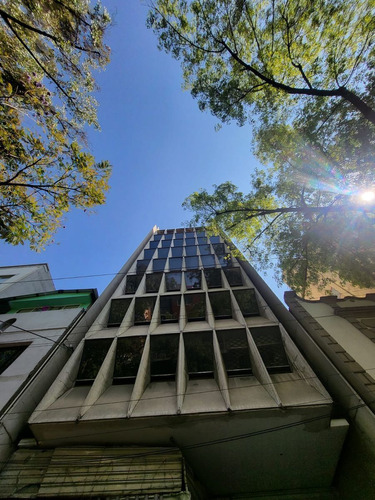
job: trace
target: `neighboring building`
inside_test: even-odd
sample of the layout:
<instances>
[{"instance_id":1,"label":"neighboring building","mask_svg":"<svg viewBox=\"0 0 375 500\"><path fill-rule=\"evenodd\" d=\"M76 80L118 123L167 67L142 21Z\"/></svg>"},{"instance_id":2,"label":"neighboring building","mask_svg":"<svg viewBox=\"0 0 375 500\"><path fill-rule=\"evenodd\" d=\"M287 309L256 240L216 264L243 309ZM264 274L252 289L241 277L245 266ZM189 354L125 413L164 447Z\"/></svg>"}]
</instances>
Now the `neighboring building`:
<instances>
[{"instance_id":1,"label":"neighboring building","mask_svg":"<svg viewBox=\"0 0 375 500\"><path fill-rule=\"evenodd\" d=\"M73 351L69 345L69 336L72 328L96 298L96 290L55 290L52 279L46 264L39 265L4 267L0 268L0 469L3 466L19 439L29 417Z\"/></svg>"},{"instance_id":2,"label":"neighboring building","mask_svg":"<svg viewBox=\"0 0 375 500\"><path fill-rule=\"evenodd\" d=\"M248 263L233 257L227 244L218 236L207 238L204 231L191 229L161 230L154 228L89 311L85 327L88 331L28 421L38 446L32 448L23 442L0 477L1 497L91 497L143 498L202 497L204 491L211 497L291 498L295 499L334 498L331 486L348 426L346 420L332 416L332 399L288 334L299 326ZM277 319L285 313L284 324Z\"/></svg>"}]
</instances>

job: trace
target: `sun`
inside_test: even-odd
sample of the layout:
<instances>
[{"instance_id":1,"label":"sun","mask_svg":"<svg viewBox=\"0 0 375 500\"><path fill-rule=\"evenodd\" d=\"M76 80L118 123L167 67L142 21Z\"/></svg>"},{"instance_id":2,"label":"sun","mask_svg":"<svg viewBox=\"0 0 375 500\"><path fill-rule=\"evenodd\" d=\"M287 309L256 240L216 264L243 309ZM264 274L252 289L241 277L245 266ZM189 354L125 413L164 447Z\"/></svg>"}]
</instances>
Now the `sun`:
<instances>
[{"instance_id":1,"label":"sun","mask_svg":"<svg viewBox=\"0 0 375 500\"><path fill-rule=\"evenodd\" d=\"M367 203L371 202L375 200L375 192L373 191L365 191L360 194L360 199L365 202Z\"/></svg>"}]
</instances>

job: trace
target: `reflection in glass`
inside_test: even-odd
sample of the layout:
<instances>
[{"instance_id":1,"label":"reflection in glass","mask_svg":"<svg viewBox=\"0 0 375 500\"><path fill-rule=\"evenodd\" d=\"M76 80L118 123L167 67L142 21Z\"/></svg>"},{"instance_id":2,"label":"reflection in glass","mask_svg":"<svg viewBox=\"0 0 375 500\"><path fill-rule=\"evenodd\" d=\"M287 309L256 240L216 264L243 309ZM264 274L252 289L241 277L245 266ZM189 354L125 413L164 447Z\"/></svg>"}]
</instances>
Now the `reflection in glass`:
<instances>
[{"instance_id":1,"label":"reflection in glass","mask_svg":"<svg viewBox=\"0 0 375 500\"><path fill-rule=\"evenodd\" d=\"M208 267L215 267L215 257L212 255L201 255L201 259L203 267L207 268Z\"/></svg>"},{"instance_id":2,"label":"reflection in glass","mask_svg":"<svg viewBox=\"0 0 375 500\"><path fill-rule=\"evenodd\" d=\"M150 359L151 377L154 379L174 379L176 371L179 339L179 334L172 334L168 335L152 335L150 339Z\"/></svg>"},{"instance_id":3,"label":"reflection in glass","mask_svg":"<svg viewBox=\"0 0 375 500\"><path fill-rule=\"evenodd\" d=\"M162 231L158 231L158 233L154 234L154 241L160 241L160 239L161 239L164 232L165 231L160 230Z\"/></svg>"},{"instance_id":4,"label":"reflection in glass","mask_svg":"<svg viewBox=\"0 0 375 500\"><path fill-rule=\"evenodd\" d=\"M118 338L117 345L113 378L114 376L114 383L125 383L134 382L137 374L143 351L146 338L145 336L133 336L129 337Z\"/></svg>"},{"instance_id":5,"label":"reflection in glass","mask_svg":"<svg viewBox=\"0 0 375 500\"><path fill-rule=\"evenodd\" d=\"M184 338L185 354L187 363L187 367L189 375L199 377L213 376L214 362L212 332L193 332L189 333L184 333L183 338Z\"/></svg>"},{"instance_id":6,"label":"reflection in glass","mask_svg":"<svg viewBox=\"0 0 375 500\"><path fill-rule=\"evenodd\" d=\"M183 239L184 237L183 230L177 230L175 235L175 239Z\"/></svg>"},{"instance_id":7,"label":"reflection in glass","mask_svg":"<svg viewBox=\"0 0 375 500\"><path fill-rule=\"evenodd\" d=\"M181 295L169 295L167 296L160 296L160 305L161 321L162 323L171 322L178 322L179 318L180 311L180 307Z\"/></svg>"},{"instance_id":8,"label":"reflection in glass","mask_svg":"<svg viewBox=\"0 0 375 500\"><path fill-rule=\"evenodd\" d=\"M220 292L210 292L209 297L215 319L222 319L231 318L232 316L231 300L229 291L222 291Z\"/></svg>"},{"instance_id":9,"label":"reflection in glass","mask_svg":"<svg viewBox=\"0 0 375 500\"><path fill-rule=\"evenodd\" d=\"M136 291L143 276L144 275L128 275L126 279L125 293L128 294L134 294Z\"/></svg>"},{"instance_id":10,"label":"reflection in glass","mask_svg":"<svg viewBox=\"0 0 375 500\"><path fill-rule=\"evenodd\" d=\"M185 274L185 282L187 290L192 289L200 289L201 287L201 271L199 270L193 270L191 271L186 271Z\"/></svg>"},{"instance_id":11,"label":"reflection in glass","mask_svg":"<svg viewBox=\"0 0 375 500\"><path fill-rule=\"evenodd\" d=\"M145 249L144 252L144 259L150 260L152 258L155 251L155 248L150 248L152 249Z\"/></svg>"},{"instance_id":12,"label":"reflection in glass","mask_svg":"<svg viewBox=\"0 0 375 500\"><path fill-rule=\"evenodd\" d=\"M172 257L182 257L183 253L183 248L181 247L173 247L172 250Z\"/></svg>"},{"instance_id":13,"label":"reflection in glass","mask_svg":"<svg viewBox=\"0 0 375 500\"><path fill-rule=\"evenodd\" d=\"M22 353L28 346L30 344L25 344L16 346L12 345L3 345L0 349L0 374L4 372Z\"/></svg>"},{"instance_id":14,"label":"reflection in glass","mask_svg":"<svg viewBox=\"0 0 375 500\"><path fill-rule=\"evenodd\" d=\"M134 324L147 324L151 321L154 308L156 299L155 297L138 297L135 301L135 317Z\"/></svg>"},{"instance_id":15,"label":"reflection in glass","mask_svg":"<svg viewBox=\"0 0 375 500\"><path fill-rule=\"evenodd\" d=\"M201 238L202 237L206 237L205 231L204 231L200 230L202 231L197 231L197 237Z\"/></svg>"},{"instance_id":16,"label":"reflection in glass","mask_svg":"<svg viewBox=\"0 0 375 500\"><path fill-rule=\"evenodd\" d=\"M157 293L159 290L160 285L163 274L164 273L153 273L151 274L147 274L146 277L146 293L153 293L151 292Z\"/></svg>"},{"instance_id":17,"label":"reflection in glass","mask_svg":"<svg viewBox=\"0 0 375 500\"><path fill-rule=\"evenodd\" d=\"M188 269L193 269L198 267L199 265L199 261L197 256L192 256L190 257L185 257L185 267Z\"/></svg>"},{"instance_id":18,"label":"reflection in glass","mask_svg":"<svg viewBox=\"0 0 375 500\"><path fill-rule=\"evenodd\" d=\"M195 245L195 238L194 236L186 235L185 240L185 245L188 246Z\"/></svg>"},{"instance_id":19,"label":"reflection in glass","mask_svg":"<svg viewBox=\"0 0 375 500\"><path fill-rule=\"evenodd\" d=\"M221 270L219 269L205 269L204 272L208 288L221 288L222 286Z\"/></svg>"},{"instance_id":20,"label":"reflection in glass","mask_svg":"<svg viewBox=\"0 0 375 500\"><path fill-rule=\"evenodd\" d=\"M244 317L259 315L259 310L254 289L246 289L244 290L234 290L233 292L237 301L241 311Z\"/></svg>"},{"instance_id":21,"label":"reflection in glass","mask_svg":"<svg viewBox=\"0 0 375 500\"><path fill-rule=\"evenodd\" d=\"M241 329L239 330L218 330L216 331L220 347L220 349L228 375L234 375L251 374L251 366L248 343L245 329Z\"/></svg>"},{"instance_id":22,"label":"reflection in glass","mask_svg":"<svg viewBox=\"0 0 375 500\"><path fill-rule=\"evenodd\" d=\"M182 257L177 257L173 258L170 258L169 261L169 269L172 270L181 270L182 266Z\"/></svg>"},{"instance_id":23,"label":"reflection in glass","mask_svg":"<svg viewBox=\"0 0 375 500\"><path fill-rule=\"evenodd\" d=\"M230 253L229 253L222 255L218 255L218 258L220 263L222 267L228 267L232 266L232 258Z\"/></svg>"},{"instance_id":24,"label":"reflection in glass","mask_svg":"<svg viewBox=\"0 0 375 500\"><path fill-rule=\"evenodd\" d=\"M107 325L108 327L113 326L119 326L121 323L127 311L132 300L132 298L121 298L117 299L113 299L111 300L109 316Z\"/></svg>"},{"instance_id":25,"label":"reflection in glass","mask_svg":"<svg viewBox=\"0 0 375 500\"><path fill-rule=\"evenodd\" d=\"M181 287L181 283L182 273L180 272L171 272L165 274L165 278L166 290L169 291L179 291Z\"/></svg>"},{"instance_id":26,"label":"reflection in glass","mask_svg":"<svg viewBox=\"0 0 375 500\"><path fill-rule=\"evenodd\" d=\"M264 327L251 328L250 331L253 337L263 361L267 369L271 373L275 373L290 372L291 370L284 347L281 337L280 331L278 326L268 326Z\"/></svg>"},{"instance_id":27,"label":"reflection in glass","mask_svg":"<svg viewBox=\"0 0 375 500\"><path fill-rule=\"evenodd\" d=\"M150 249L158 247L159 241L150 241L149 248L150 246Z\"/></svg>"},{"instance_id":28,"label":"reflection in glass","mask_svg":"<svg viewBox=\"0 0 375 500\"><path fill-rule=\"evenodd\" d=\"M185 294L184 298L185 302L186 315L188 321L192 321L205 320L206 318L206 299L204 293L196 293L194 294Z\"/></svg>"},{"instance_id":29,"label":"reflection in glass","mask_svg":"<svg viewBox=\"0 0 375 500\"><path fill-rule=\"evenodd\" d=\"M220 241L221 241L219 236L212 236L211 235L210 240L212 244L220 243Z\"/></svg>"},{"instance_id":30,"label":"reflection in glass","mask_svg":"<svg viewBox=\"0 0 375 500\"><path fill-rule=\"evenodd\" d=\"M164 240L172 240L173 236L173 234L171 233L167 233L169 234L164 235Z\"/></svg>"},{"instance_id":31,"label":"reflection in glass","mask_svg":"<svg viewBox=\"0 0 375 500\"><path fill-rule=\"evenodd\" d=\"M165 267L166 261L165 257L164 259L154 259L153 262L153 271L163 271Z\"/></svg>"},{"instance_id":32,"label":"reflection in glass","mask_svg":"<svg viewBox=\"0 0 375 500\"><path fill-rule=\"evenodd\" d=\"M198 235L198 244L207 244L208 239L206 238L208 237L199 237Z\"/></svg>"},{"instance_id":33,"label":"reflection in glass","mask_svg":"<svg viewBox=\"0 0 375 500\"><path fill-rule=\"evenodd\" d=\"M197 255L197 247L194 245L190 246L188 246L185 248L186 256L193 256Z\"/></svg>"},{"instance_id":34,"label":"reflection in glass","mask_svg":"<svg viewBox=\"0 0 375 500\"><path fill-rule=\"evenodd\" d=\"M150 261L150 259L145 259L143 260L137 260L136 271L137 274L140 274L145 272L147 268Z\"/></svg>"},{"instance_id":35,"label":"reflection in glass","mask_svg":"<svg viewBox=\"0 0 375 500\"><path fill-rule=\"evenodd\" d=\"M207 254L211 254L211 252L210 245L206 244L200 244L199 246L200 254L203 255Z\"/></svg>"},{"instance_id":36,"label":"reflection in glass","mask_svg":"<svg viewBox=\"0 0 375 500\"><path fill-rule=\"evenodd\" d=\"M183 245L183 241L180 239L175 239L174 242L174 246L177 247L182 247Z\"/></svg>"},{"instance_id":37,"label":"reflection in glass","mask_svg":"<svg viewBox=\"0 0 375 500\"><path fill-rule=\"evenodd\" d=\"M89 384L93 382L97 375L107 354L113 339L107 338L103 339L85 340L84 346L77 377L76 384L79 385Z\"/></svg>"},{"instance_id":38,"label":"reflection in glass","mask_svg":"<svg viewBox=\"0 0 375 500\"><path fill-rule=\"evenodd\" d=\"M241 272L240 268L227 268L223 270L230 286L234 287L237 286L242 286L243 284Z\"/></svg>"},{"instance_id":39,"label":"reflection in glass","mask_svg":"<svg viewBox=\"0 0 375 500\"><path fill-rule=\"evenodd\" d=\"M169 252L169 248L159 248L158 251L158 258L164 258L168 257Z\"/></svg>"},{"instance_id":40,"label":"reflection in glass","mask_svg":"<svg viewBox=\"0 0 375 500\"><path fill-rule=\"evenodd\" d=\"M171 245L172 241L170 240L163 240L162 243L162 248L169 248Z\"/></svg>"},{"instance_id":41,"label":"reflection in glass","mask_svg":"<svg viewBox=\"0 0 375 500\"><path fill-rule=\"evenodd\" d=\"M223 243L213 243L212 245L216 254L219 256L220 255L224 255L225 253L225 247Z\"/></svg>"}]
</instances>

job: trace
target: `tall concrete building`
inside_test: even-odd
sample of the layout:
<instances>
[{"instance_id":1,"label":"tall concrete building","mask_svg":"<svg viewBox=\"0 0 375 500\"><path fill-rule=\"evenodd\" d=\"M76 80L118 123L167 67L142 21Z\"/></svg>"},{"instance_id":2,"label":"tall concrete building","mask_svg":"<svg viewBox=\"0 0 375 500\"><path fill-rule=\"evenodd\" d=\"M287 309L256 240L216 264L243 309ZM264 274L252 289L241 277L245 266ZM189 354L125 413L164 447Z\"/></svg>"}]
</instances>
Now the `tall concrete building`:
<instances>
[{"instance_id":1,"label":"tall concrete building","mask_svg":"<svg viewBox=\"0 0 375 500\"><path fill-rule=\"evenodd\" d=\"M219 236L208 237L202 229L153 229L86 315L86 333L30 418L28 423L35 438L34 446L22 442L0 477L1 497L66 498L89 497L146 498L205 498L334 498L332 482L348 426L346 419L334 418L332 399L291 338L298 325L247 262L237 258L230 245Z\"/></svg>"}]
</instances>

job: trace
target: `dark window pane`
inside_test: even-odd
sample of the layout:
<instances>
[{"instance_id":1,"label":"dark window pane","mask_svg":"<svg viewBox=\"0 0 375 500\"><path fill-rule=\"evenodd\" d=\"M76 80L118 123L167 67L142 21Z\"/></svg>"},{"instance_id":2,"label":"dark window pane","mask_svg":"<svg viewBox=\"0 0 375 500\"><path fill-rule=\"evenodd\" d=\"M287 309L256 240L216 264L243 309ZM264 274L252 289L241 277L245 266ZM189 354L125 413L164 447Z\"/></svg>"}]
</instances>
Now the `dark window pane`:
<instances>
[{"instance_id":1,"label":"dark window pane","mask_svg":"<svg viewBox=\"0 0 375 500\"><path fill-rule=\"evenodd\" d=\"M251 373L251 366L248 343L245 329L239 330L232 330L216 331L220 347L220 349L228 375L238 375L244 373Z\"/></svg>"},{"instance_id":2,"label":"dark window pane","mask_svg":"<svg viewBox=\"0 0 375 500\"><path fill-rule=\"evenodd\" d=\"M155 249L153 248L149 249L145 249L144 252L144 259L146 260L150 260L152 258L155 251Z\"/></svg>"},{"instance_id":3,"label":"dark window pane","mask_svg":"<svg viewBox=\"0 0 375 500\"><path fill-rule=\"evenodd\" d=\"M221 241L219 236L211 236L210 239L211 243L216 244L216 243L220 243L220 241Z\"/></svg>"},{"instance_id":4,"label":"dark window pane","mask_svg":"<svg viewBox=\"0 0 375 500\"><path fill-rule=\"evenodd\" d=\"M208 239L206 238L208 237L199 237L198 235L198 244L207 244Z\"/></svg>"},{"instance_id":5,"label":"dark window pane","mask_svg":"<svg viewBox=\"0 0 375 500\"><path fill-rule=\"evenodd\" d=\"M182 257L183 252L183 248L181 247L175 247L173 248L172 249L172 257Z\"/></svg>"},{"instance_id":6,"label":"dark window pane","mask_svg":"<svg viewBox=\"0 0 375 500\"><path fill-rule=\"evenodd\" d=\"M173 236L173 234L171 233L167 233L169 234L164 235L164 240L172 240Z\"/></svg>"},{"instance_id":7,"label":"dark window pane","mask_svg":"<svg viewBox=\"0 0 375 500\"><path fill-rule=\"evenodd\" d=\"M243 284L240 268L227 268L223 270L230 286L234 287L235 286L242 286Z\"/></svg>"},{"instance_id":8,"label":"dark window pane","mask_svg":"<svg viewBox=\"0 0 375 500\"><path fill-rule=\"evenodd\" d=\"M228 253L223 255L218 255L218 258L220 263L222 267L231 267L232 265L232 259L231 254Z\"/></svg>"},{"instance_id":9,"label":"dark window pane","mask_svg":"<svg viewBox=\"0 0 375 500\"><path fill-rule=\"evenodd\" d=\"M185 278L186 288L189 289L200 289L201 287L201 271L199 270L195 270L191 271L186 271L185 274Z\"/></svg>"},{"instance_id":10,"label":"dark window pane","mask_svg":"<svg viewBox=\"0 0 375 500\"><path fill-rule=\"evenodd\" d=\"M204 271L207 284L208 288L221 288L222 286L221 270L219 269L208 269Z\"/></svg>"},{"instance_id":11,"label":"dark window pane","mask_svg":"<svg viewBox=\"0 0 375 500\"><path fill-rule=\"evenodd\" d=\"M199 246L200 254L203 255L207 254L211 254L211 250L210 245L206 244L200 244Z\"/></svg>"},{"instance_id":12,"label":"dark window pane","mask_svg":"<svg viewBox=\"0 0 375 500\"><path fill-rule=\"evenodd\" d=\"M174 229L169 229L165 232L168 234L173 234L174 233Z\"/></svg>"},{"instance_id":13,"label":"dark window pane","mask_svg":"<svg viewBox=\"0 0 375 500\"><path fill-rule=\"evenodd\" d=\"M160 305L161 321L162 323L171 322L178 322L179 318L181 297L180 295L171 295L167 296L160 296Z\"/></svg>"},{"instance_id":14,"label":"dark window pane","mask_svg":"<svg viewBox=\"0 0 375 500\"><path fill-rule=\"evenodd\" d=\"M164 258L168 257L169 252L169 248L159 248L158 251L158 258Z\"/></svg>"},{"instance_id":15,"label":"dark window pane","mask_svg":"<svg viewBox=\"0 0 375 500\"><path fill-rule=\"evenodd\" d=\"M188 321L205 320L206 316L206 301L205 294L201 293L197 294L187 294L184 296L185 302L186 313Z\"/></svg>"},{"instance_id":16,"label":"dark window pane","mask_svg":"<svg viewBox=\"0 0 375 500\"><path fill-rule=\"evenodd\" d=\"M162 237L162 236L164 233L164 231L162 230L158 230L156 234L154 234L154 240L158 240L159 241Z\"/></svg>"},{"instance_id":17,"label":"dark window pane","mask_svg":"<svg viewBox=\"0 0 375 500\"><path fill-rule=\"evenodd\" d=\"M232 313L230 293L226 291L221 292L213 292L209 293L209 297L213 311L215 319L223 319L232 317Z\"/></svg>"},{"instance_id":18,"label":"dark window pane","mask_svg":"<svg viewBox=\"0 0 375 500\"><path fill-rule=\"evenodd\" d=\"M171 246L171 242L173 241L169 240L163 240L162 243L162 248L169 248Z\"/></svg>"},{"instance_id":19,"label":"dark window pane","mask_svg":"<svg viewBox=\"0 0 375 500\"><path fill-rule=\"evenodd\" d=\"M197 248L194 244L193 246L188 246L185 248L186 256L193 256L197 255Z\"/></svg>"},{"instance_id":20,"label":"dark window pane","mask_svg":"<svg viewBox=\"0 0 375 500\"><path fill-rule=\"evenodd\" d=\"M153 262L153 271L163 271L165 267L166 261L168 259L154 259Z\"/></svg>"},{"instance_id":21,"label":"dark window pane","mask_svg":"<svg viewBox=\"0 0 375 500\"><path fill-rule=\"evenodd\" d=\"M203 267L207 268L208 267L215 267L215 259L213 255L202 255L201 258L202 263Z\"/></svg>"},{"instance_id":22,"label":"dark window pane","mask_svg":"<svg viewBox=\"0 0 375 500\"><path fill-rule=\"evenodd\" d=\"M160 285L163 274L164 273L154 273L150 274L146 274L146 292L149 293L153 293L151 292L157 293L159 290Z\"/></svg>"},{"instance_id":23,"label":"dark window pane","mask_svg":"<svg viewBox=\"0 0 375 500\"><path fill-rule=\"evenodd\" d=\"M247 289L245 290L234 290L233 292L237 301L243 316L247 317L250 316L259 315L259 310L256 298L254 289Z\"/></svg>"},{"instance_id":24,"label":"dark window pane","mask_svg":"<svg viewBox=\"0 0 375 500\"><path fill-rule=\"evenodd\" d=\"M136 291L142 278L142 275L128 275L126 279L125 293L128 294L134 294Z\"/></svg>"},{"instance_id":25,"label":"dark window pane","mask_svg":"<svg viewBox=\"0 0 375 500\"><path fill-rule=\"evenodd\" d=\"M187 233L194 233L194 229L192 228L186 228L185 231Z\"/></svg>"},{"instance_id":26,"label":"dark window pane","mask_svg":"<svg viewBox=\"0 0 375 500\"><path fill-rule=\"evenodd\" d=\"M156 299L155 297L140 297L136 298L135 305L135 319L134 324L147 324L151 321L155 303Z\"/></svg>"},{"instance_id":27,"label":"dark window pane","mask_svg":"<svg viewBox=\"0 0 375 500\"><path fill-rule=\"evenodd\" d=\"M166 290L169 291L179 291L181 287L181 281L182 273L180 272L170 272L172 273L167 273L165 274L165 278Z\"/></svg>"},{"instance_id":28,"label":"dark window pane","mask_svg":"<svg viewBox=\"0 0 375 500\"><path fill-rule=\"evenodd\" d=\"M178 230L177 231L175 235L175 239L182 239L184 238L183 229L182 231Z\"/></svg>"},{"instance_id":29,"label":"dark window pane","mask_svg":"<svg viewBox=\"0 0 375 500\"><path fill-rule=\"evenodd\" d=\"M193 269L198 267L199 263L198 258L197 256L193 256L191 257L185 257L185 267L189 269Z\"/></svg>"},{"instance_id":30,"label":"dark window pane","mask_svg":"<svg viewBox=\"0 0 375 500\"><path fill-rule=\"evenodd\" d=\"M26 345L18 346L4 345L0 347L0 374L4 372L22 353L28 346L30 344L24 344Z\"/></svg>"},{"instance_id":31,"label":"dark window pane","mask_svg":"<svg viewBox=\"0 0 375 500\"><path fill-rule=\"evenodd\" d=\"M182 257L177 257L173 258L170 258L169 261L169 266L170 270L181 270L182 266Z\"/></svg>"},{"instance_id":32,"label":"dark window pane","mask_svg":"<svg viewBox=\"0 0 375 500\"><path fill-rule=\"evenodd\" d=\"M187 367L189 375L198 376L212 376L214 367L213 358L214 358L213 351L213 347L212 332L192 332L190 333L185 333L184 337L185 355L187 363Z\"/></svg>"},{"instance_id":33,"label":"dark window pane","mask_svg":"<svg viewBox=\"0 0 375 500\"><path fill-rule=\"evenodd\" d=\"M118 299L112 299L111 302L109 316L107 326L119 326L121 323L127 311L132 300L132 298L122 298Z\"/></svg>"},{"instance_id":34,"label":"dark window pane","mask_svg":"<svg viewBox=\"0 0 375 500\"><path fill-rule=\"evenodd\" d=\"M181 240L175 239L174 242L174 246L177 247L182 247L183 245L183 240L179 239Z\"/></svg>"},{"instance_id":35,"label":"dark window pane","mask_svg":"<svg viewBox=\"0 0 375 500\"><path fill-rule=\"evenodd\" d=\"M150 248L154 248L158 247L159 241L151 241L149 245Z\"/></svg>"},{"instance_id":36,"label":"dark window pane","mask_svg":"<svg viewBox=\"0 0 375 500\"><path fill-rule=\"evenodd\" d=\"M150 339L150 347L151 353L150 352L151 378L174 378L176 372L179 337L179 334L174 334L170 335L152 335Z\"/></svg>"},{"instance_id":37,"label":"dark window pane","mask_svg":"<svg viewBox=\"0 0 375 500\"><path fill-rule=\"evenodd\" d=\"M119 338L117 342L116 356L115 361L114 373L113 375L115 383L124 382L132 382L135 380L143 351L146 338L145 336L127 337Z\"/></svg>"},{"instance_id":38,"label":"dark window pane","mask_svg":"<svg viewBox=\"0 0 375 500\"><path fill-rule=\"evenodd\" d=\"M114 339L103 339L85 340L84 347L76 382L79 386L79 384L91 383L96 377L113 340Z\"/></svg>"},{"instance_id":39,"label":"dark window pane","mask_svg":"<svg viewBox=\"0 0 375 500\"><path fill-rule=\"evenodd\" d=\"M195 237L190 237L190 235L186 235L185 242L186 246L195 245Z\"/></svg>"},{"instance_id":40,"label":"dark window pane","mask_svg":"<svg viewBox=\"0 0 375 500\"><path fill-rule=\"evenodd\" d=\"M199 238L206 237L205 231L197 231L197 237Z\"/></svg>"},{"instance_id":41,"label":"dark window pane","mask_svg":"<svg viewBox=\"0 0 375 500\"><path fill-rule=\"evenodd\" d=\"M136 270L137 274L140 274L145 272L147 268L150 261L149 259L144 259L146 260L137 260Z\"/></svg>"},{"instance_id":42,"label":"dark window pane","mask_svg":"<svg viewBox=\"0 0 375 500\"><path fill-rule=\"evenodd\" d=\"M251 328L251 333L258 348L260 354L265 365L269 372L273 373L282 372L287 372L291 371L282 341L280 331L278 326L267 326L265 327Z\"/></svg>"},{"instance_id":43,"label":"dark window pane","mask_svg":"<svg viewBox=\"0 0 375 500\"><path fill-rule=\"evenodd\" d=\"M220 255L224 255L225 253L225 247L223 243L213 243L213 245L212 245L216 254L219 256Z\"/></svg>"}]
</instances>

